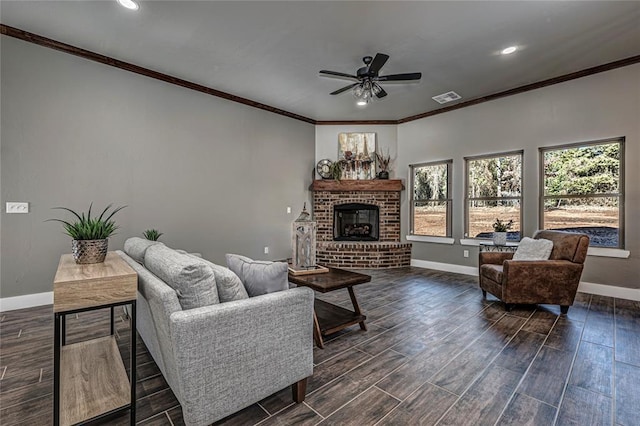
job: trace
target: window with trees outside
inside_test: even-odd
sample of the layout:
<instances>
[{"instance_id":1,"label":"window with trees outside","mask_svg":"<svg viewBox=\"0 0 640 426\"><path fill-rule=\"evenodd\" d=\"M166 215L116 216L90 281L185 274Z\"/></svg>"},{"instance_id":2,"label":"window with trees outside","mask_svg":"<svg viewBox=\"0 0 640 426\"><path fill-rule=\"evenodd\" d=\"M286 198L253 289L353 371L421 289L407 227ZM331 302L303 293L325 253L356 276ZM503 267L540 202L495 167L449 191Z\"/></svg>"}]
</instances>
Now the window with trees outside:
<instances>
[{"instance_id":1,"label":"window with trees outside","mask_svg":"<svg viewBox=\"0 0 640 426\"><path fill-rule=\"evenodd\" d=\"M624 175L623 170L624 138L540 148L541 181L540 222L540 228L584 233L590 236L590 246L599 247L624 248L623 235Z\"/></svg>"},{"instance_id":2,"label":"window with trees outside","mask_svg":"<svg viewBox=\"0 0 640 426\"><path fill-rule=\"evenodd\" d=\"M465 218L465 238L491 238L493 233L492 225L498 218L503 222L514 221L507 233L507 241L519 241L522 221L522 170L523 150L482 156L465 158L466 173Z\"/></svg>"},{"instance_id":3,"label":"window with trees outside","mask_svg":"<svg viewBox=\"0 0 640 426\"><path fill-rule=\"evenodd\" d=\"M410 165L411 187L411 235L443 237L451 237L451 201L450 186L452 160L445 161Z\"/></svg>"}]
</instances>

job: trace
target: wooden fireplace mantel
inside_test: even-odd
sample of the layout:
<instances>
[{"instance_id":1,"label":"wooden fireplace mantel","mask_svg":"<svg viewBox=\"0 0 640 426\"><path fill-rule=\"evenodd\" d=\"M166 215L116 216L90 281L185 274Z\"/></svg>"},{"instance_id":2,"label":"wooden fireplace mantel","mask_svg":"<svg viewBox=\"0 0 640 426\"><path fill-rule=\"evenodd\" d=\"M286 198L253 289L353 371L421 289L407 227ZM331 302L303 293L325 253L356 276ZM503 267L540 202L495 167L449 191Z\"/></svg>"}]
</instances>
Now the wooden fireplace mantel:
<instances>
[{"instance_id":1,"label":"wooden fireplace mantel","mask_svg":"<svg viewBox=\"0 0 640 426\"><path fill-rule=\"evenodd\" d=\"M384 191L395 191L399 192L405 189L402 180L398 179L392 179L384 180L380 179L368 180L343 180L339 181L330 179L325 180L315 180L310 187L310 191L326 191L333 192L356 191L381 192Z\"/></svg>"}]
</instances>

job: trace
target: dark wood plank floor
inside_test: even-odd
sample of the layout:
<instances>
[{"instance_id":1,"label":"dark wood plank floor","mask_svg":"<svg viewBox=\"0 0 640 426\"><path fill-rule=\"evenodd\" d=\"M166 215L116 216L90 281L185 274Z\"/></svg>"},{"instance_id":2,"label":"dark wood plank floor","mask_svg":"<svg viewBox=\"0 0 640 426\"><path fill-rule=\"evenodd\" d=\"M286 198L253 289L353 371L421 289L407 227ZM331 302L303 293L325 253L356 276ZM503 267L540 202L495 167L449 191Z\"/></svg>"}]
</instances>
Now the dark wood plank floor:
<instances>
[{"instance_id":1,"label":"dark wood plank floor","mask_svg":"<svg viewBox=\"0 0 640 426\"><path fill-rule=\"evenodd\" d=\"M559 316L558 306L521 306L506 314L503 305L494 299L482 300L476 278L416 268L371 271L373 282L354 288L367 319L369 331L362 332L357 325L329 338L324 349L314 349L314 377L309 381L306 402L295 405L287 388L222 421L220 425L377 425L569 425L638 425L640 421L640 302L580 294L567 316ZM23 424L45 425L52 423L53 314L50 306L0 313L0 422L4 426ZM140 425L183 425L181 407L141 341L138 347L137 417ZM67 325L70 342L108 334L108 310L70 316ZM117 329L122 355L128 363L129 322L119 314ZM350 308L350 300L346 289L317 297ZM126 414L107 424L127 424Z\"/></svg>"}]
</instances>

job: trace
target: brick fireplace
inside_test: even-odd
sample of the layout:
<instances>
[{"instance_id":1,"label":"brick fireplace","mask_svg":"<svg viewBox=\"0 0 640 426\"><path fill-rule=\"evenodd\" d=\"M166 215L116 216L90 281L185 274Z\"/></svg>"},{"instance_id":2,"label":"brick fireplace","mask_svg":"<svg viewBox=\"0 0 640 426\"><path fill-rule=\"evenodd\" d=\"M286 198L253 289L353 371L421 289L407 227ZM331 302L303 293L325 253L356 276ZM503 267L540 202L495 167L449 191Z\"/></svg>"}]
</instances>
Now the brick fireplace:
<instances>
[{"instance_id":1,"label":"brick fireplace","mask_svg":"<svg viewBox=\"0 0 640 426\"><path fill-rule=\"evenodd\" d=\"M313 216L317 224L317 247L316 254L318 263L329 266L351 268L387 268L409 266L411 257L411 243L400 243L400 202L401 192L404 188L401 180L315 180L311 187L313 194ZM337 232L334 222L336 206L369 205L378 207L378 241L336 241L334 237Z\"/></svg>"}]
</instances>

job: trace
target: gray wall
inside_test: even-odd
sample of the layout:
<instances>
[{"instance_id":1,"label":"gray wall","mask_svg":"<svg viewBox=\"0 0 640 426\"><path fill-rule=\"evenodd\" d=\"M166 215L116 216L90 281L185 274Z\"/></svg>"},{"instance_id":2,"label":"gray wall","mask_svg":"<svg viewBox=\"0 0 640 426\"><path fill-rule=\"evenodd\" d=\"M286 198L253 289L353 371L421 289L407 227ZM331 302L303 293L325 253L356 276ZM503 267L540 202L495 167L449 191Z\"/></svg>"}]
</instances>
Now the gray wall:
<instances>
[{"instance_id":1,"label":"gray wall","mask_svg":"<svg viewBox=\"0 0 640 426\"><path fill-rule=\"evenodd\" d=\"M463 157L519 149L524 149L524 235L530 235L538 228L538 147L626 136L626 249L632 253L628 259L619 259L588 256L582 281L633 288L640 288L640 145L640 65L634 65L506 98L408 123L398 126L398 148L397 175L403 170L407 178L409 164L446 159L454 159L453 198L453 235L457 240L463 236L464 220ZM477 247L414 242L412 257L416 259L470 266L477 266ZM408 232L408 204L405 196L403 204L403 236ZM469 249L472 255L467 259L463 257L463 249Z\"/></svg>"},{"instance_id":2,"label":"gray wall","mask_svg":"<svg viewBox=\"0 0 640 426\"><path fill-rule=\"evenodd\" d=\"M121 248L125 238L154 226L165 233L162 239L170 246L201 252L212 261L224 264L224 253L235 252L256 258L289 258L290 226L306 201L314 162L314 126L301 122L164 83L3 36L1 42L1 219L1 298L51 291L53 278L60 255L70 252L70 239L62 233L60 225L45 219L64 216L50 207L64 206L85 210L92 201L98 209L109 203L129 206L115 217L121 229L110 241L110 249ZM31 210L29 214L5 214L4 209L6 201L29 201ZM263 254L264 246L270 246L270 255ZM287 205L293 208L292 214L285 213Z\"/></svg>"}]
</instances>

